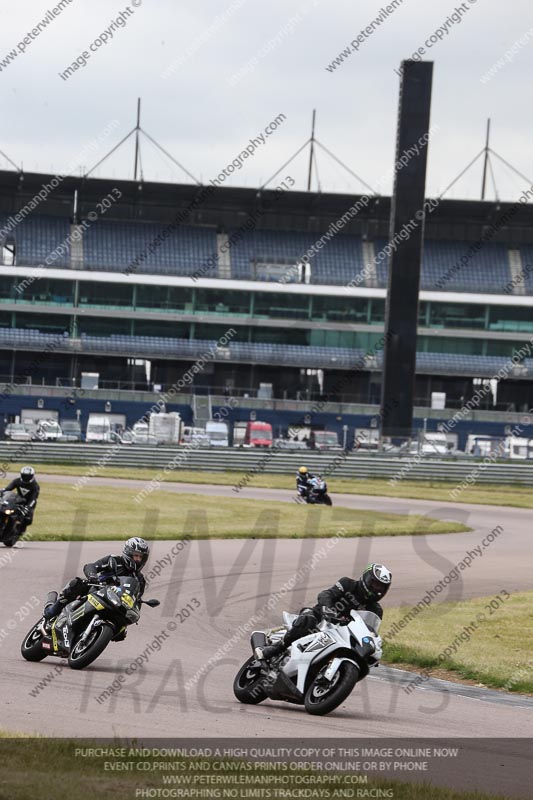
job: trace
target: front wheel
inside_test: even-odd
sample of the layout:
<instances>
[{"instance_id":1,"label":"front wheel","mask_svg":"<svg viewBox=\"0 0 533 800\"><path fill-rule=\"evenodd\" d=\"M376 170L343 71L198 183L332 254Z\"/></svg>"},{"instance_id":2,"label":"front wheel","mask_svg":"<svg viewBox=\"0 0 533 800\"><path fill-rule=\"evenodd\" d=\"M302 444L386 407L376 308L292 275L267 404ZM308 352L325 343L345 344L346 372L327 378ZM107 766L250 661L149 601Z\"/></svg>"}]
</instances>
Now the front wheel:
<instances>
[{"instance_id":1,"label":"front wheel","mask_svg":"<svg viewBox=\"0 0 533 800\"><path fill-rule=\"evenodd\" d=\"M343 661L330 682L323 676L328 664L323 666L309 687L305 695L304 702L306 711L313 715L324 715L329 713L340 705L351 693L359 676L359 671L355 665L348 661Z\"/></svg>"},{"instance_id":2,"label":"front wheel","mask_svg":"<svg viewBox=\"0 0 533 800\"><path fill-rule=\"evenodd\" d=\"M264 674L260 664L253 656L246 661L237 674L234 681L233 688L235 696L241 703L248 704L258 704L265 700L267 696L263 686Z\"/></svg>"},{"instance_id":3,"label":"front wheel","mask_svg":"<svg viewBox=\"0 0 533 800\"><path fill-rule=\"evenodd\" d=\"M324 497L324 504L328 506L333 506L331 498L329 495L330 494L325 494Z\"/></svg>"},{"instance_id":4,"label":"front wheel","mask_svg":"<svg viewBox=\"0 0 533 800\"><path fill-rule=\"evenodd\" d=\"M85 642L78 641L73 647L68 658L68 663L71 669L83 669L94 661L105 649L115 634L114 630L107 623L94 628Z\"/></svg>"},{"instance_id":5,"label":"front wheel","mask_svg":"<svg viewBox=\"0 0 533 800\"><path fill-rule=\"evenodd\" d=\"M9 548L13 547L19 539L21 535L21 533L18 526L13 526L14 529L9 533L4 540L4 545Z\"/></svg>"},{"instance_id":6,"label":"front wheel","mask_svg":"<svg viewBox=\"0 0 533 800\"><path fill-rule=\"evenodd\" d=\"M43 648L42 645L43 635L40 629L40 622L34 625L23 641L21 647L21 654L26 660L36 662L43 660L48 654Z\"/></svg>"}]
</instances>

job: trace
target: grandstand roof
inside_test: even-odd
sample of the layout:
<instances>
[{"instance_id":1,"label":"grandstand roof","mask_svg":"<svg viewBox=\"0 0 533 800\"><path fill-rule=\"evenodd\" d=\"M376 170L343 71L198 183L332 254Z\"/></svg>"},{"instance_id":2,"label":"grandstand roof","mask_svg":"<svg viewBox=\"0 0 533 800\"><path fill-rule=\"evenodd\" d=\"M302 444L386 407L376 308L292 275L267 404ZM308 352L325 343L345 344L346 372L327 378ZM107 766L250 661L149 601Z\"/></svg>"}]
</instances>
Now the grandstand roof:
<instances>
[{"instance_id":1,"label":"grandstand roof","mask_svg":"<svg viewBox=\"0 0 533 800\"><path fill-rule=\"evenodd\" d=\"M292 191L275 192L275 187L265 190L219 186L199 203L186 220L190 224L236 227L244 223L247 215L261 209L263 213L257 227L320 232L339 219L362 195ZM205 188L190 184L176 184L68 176L60 177L62 182L38 205L37 213L55 216L72 216L74 193L78 192L78 213L84 216L114 188L119 189L123 197L106 213L106 219L171 222L200 197ZM485 228L513 208L513 203L482 201L444 200L426 220L426 237L472 241L482 234ZM10 215L18 212L57 176L52 174L28 173L0 170L0 212ZM342 232L384 237L388 236L391 198L386 196L376 196L344 227ZM512 219L494 236L493 241L533 243L533 205L521 205Z\"/></svg>"}]
</instances>

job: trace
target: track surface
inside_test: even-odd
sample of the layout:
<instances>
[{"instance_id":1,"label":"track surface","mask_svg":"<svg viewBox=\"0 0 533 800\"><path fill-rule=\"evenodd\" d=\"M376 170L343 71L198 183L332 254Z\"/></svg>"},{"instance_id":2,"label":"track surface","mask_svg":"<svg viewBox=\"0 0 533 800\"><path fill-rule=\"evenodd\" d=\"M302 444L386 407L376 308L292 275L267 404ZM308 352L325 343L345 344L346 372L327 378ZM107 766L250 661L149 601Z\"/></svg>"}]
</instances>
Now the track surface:
<instances>
[{"instance_id":1,"label":"track surface","mask_svg":"<svg viewBox=\"0 0 533 800\"><path fill-rule=\"evenodd\" d=\"M437 737L533 737L533 711L528 701L508 705L496 696L486 700L462 695L437 684L406 694L399 683L386 675L366 679L338 711L323 719L311 718L299 707L269 702L253 707L238 704L232 694L232 680L239 666L249 655L248 635L238 637L211 669L188 689L185 685L210 657L300 569L310 563L314 553L321 556L292 591L287 592L273 611L263 611L258 628L276 624L284 607L293 610L314 600L317 591L346 574L357 574L369 560L385 561L394 574L394 587L387 599L393 605L416 603L499 524L504 530L436 600L446 601L531 588L530 548L531 511L518 509L336 494L336 505L389 512L421 514L463 521L474 529L463 534L343 539L326 551L329 540L207 540L190 542L162 568L161 575L152 580L147 595L161 599L160 608L144 610L139 626L130 628L126 642L112 643L100 659L85 671L53 670L60 662L51 658L35 664L22 661L19 650L21 640L40 612L40 606L22 619L25 604L36 607L50 588L58 588L88 561L110 552L119 552L120 544L96 542L28 542L24 547L0 552L0 592L3 620L0 632L2 729L62 736L193 737L221 736L262 737ZM144 651L150 660L126 679L119 692L98 704L97 698ZM163 490L236 497L230 487L164 484ZM290 491L250 489L240 493L240 497L290 502ZM169 556L173 542L154 542L148 572ZM138 490L144 482L94 478L93 485L106 483ZM175 612L199 601L200 607L181 623ZM43 482L75 483L76 478L42 475ZM161 649L147 652L156 634L160 635ZM321 513L319 508L301 508L304 525L308 514ZM473 768L470 785L480 787L481 776ZM517 742L511 755L520 761L523 747ZM450 614L450 642L457 634ZM50 681L34 692L47 675Z\"/></svg>"}]
</instances>

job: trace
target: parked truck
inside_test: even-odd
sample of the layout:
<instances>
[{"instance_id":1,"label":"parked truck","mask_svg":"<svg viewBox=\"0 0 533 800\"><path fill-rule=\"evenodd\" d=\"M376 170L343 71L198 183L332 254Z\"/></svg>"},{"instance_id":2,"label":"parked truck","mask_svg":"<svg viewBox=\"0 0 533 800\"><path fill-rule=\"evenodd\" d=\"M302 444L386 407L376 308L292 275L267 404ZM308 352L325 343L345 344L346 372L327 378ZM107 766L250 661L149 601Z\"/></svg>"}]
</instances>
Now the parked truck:
<instances>
[{"instance_id":1,"label":"parked truck","mask_svg":"<svg viewBox=\"0 0 533 800\"><path fill-rule=\"evenodd\" d=\"M271 447L272 445L273 435L271 423L256 421L251 421L247 423L243 446L252 447Z\"/></svg>"},{"instance_id":2,"label":"parked truck","mask_svg":"<svg viewBox=\"0 0 533 800\"><path fill-rule=\"evenodd\" d=\"M155 439L157 444L171 445L180 443L182 432L182 422L180 414L175 411L170 413L161 413L151 414L148 425L148 429L149 435Z\"/></svg>"}]
</instances>

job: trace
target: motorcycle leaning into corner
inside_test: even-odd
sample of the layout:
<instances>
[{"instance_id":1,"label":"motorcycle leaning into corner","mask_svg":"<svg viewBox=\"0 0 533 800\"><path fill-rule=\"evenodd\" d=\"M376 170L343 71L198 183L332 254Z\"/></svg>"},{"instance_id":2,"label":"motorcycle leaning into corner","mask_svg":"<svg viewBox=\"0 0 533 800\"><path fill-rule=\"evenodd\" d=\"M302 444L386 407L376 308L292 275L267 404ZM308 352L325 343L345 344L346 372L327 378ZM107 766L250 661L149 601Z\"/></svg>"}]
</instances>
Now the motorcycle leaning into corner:
<instances>
[{"instance_id":1,"label":"motorcycle leaning into corner","mask_svg":"<svg viewBox=\"0 0 533 800\"><path fill-rule=\"evenodd\" d=\"M35 624L23 640L21 647L22 656L29 661L40 661L49 655L68 659L69 667L73 669L83 669L94 661L104 650L111 641L122 638L127 625L137 624L140 617L141 603L155 608L160 602L154 599L145 601L140 598L140 585L136 577L110 577L111 584L90 584L88 596L77 599L65 606L51 623L49 632L44 626L44 616Z\"/></svg>"},{"instance_id":2,"label":"motorcycle leaning into corner","mask_svg":"<svg viewBox=\"0 0 533 800\"><path fill-rule=\"evenodd\" d=\"M306 711L313 715L325 715L337 708L350 694L358 682L367 676L370 667L378 666L382 653L382 641L378 634L381 620L374 612L353 610L348 617L329 622L324 620L319 623L314 632L300 638L294 642L282 653L266 662L252 656L242 666L234 680L234 694L239 701L245 704L258 704L266 699L280 700L305 706ZM251 638L252 650L281 640L297 615L283 612L284 626L265 633L258 631L253 632Z\"/></svg>"},{"instance_id":3,"label":"motorcycle leaning into corner","mask_svg":"<svg viewBox=\"0 0 533 800\"><path fill-rule=\"evenodd\" d=\"M23 534L26 517L26 508L25 504L15 492L0 493L0 494L0 541L7 547L12 547L19 539Z\"/></svg>"},{"instance_id":4,"label":"motorcycle leaning into corner","mask_svg":"<svg viewBox=\"0 0 533 800\"><path fill-rule=\"evenodd\" d=\"M317 476L309 480L309 488L305 500L307 504L324 504L332 507L332 501L328 493L328 489L326 481L320 476Z\"/></svg>"}]
</instances>

